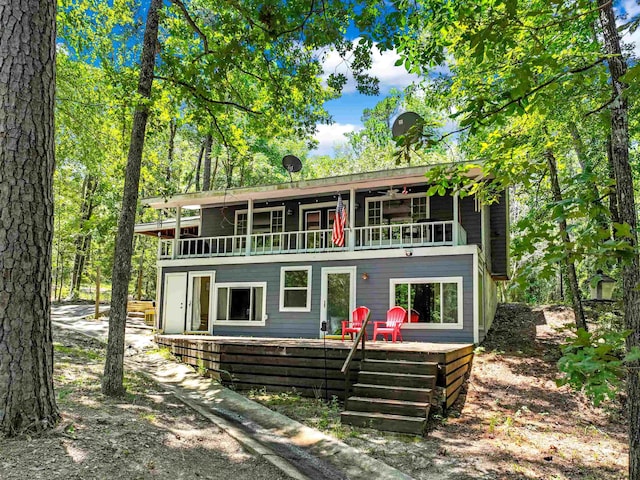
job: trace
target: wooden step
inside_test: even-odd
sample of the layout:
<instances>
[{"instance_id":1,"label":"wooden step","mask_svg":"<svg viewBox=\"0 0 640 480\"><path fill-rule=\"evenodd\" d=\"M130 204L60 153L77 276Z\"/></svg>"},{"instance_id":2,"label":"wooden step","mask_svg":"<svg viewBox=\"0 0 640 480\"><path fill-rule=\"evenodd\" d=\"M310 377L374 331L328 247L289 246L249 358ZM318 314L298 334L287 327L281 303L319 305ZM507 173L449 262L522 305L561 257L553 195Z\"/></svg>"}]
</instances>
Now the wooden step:
<instances>
[{"instance_id":1,"label":"wooden step","mask_svg":"<svg viewBox=\"0 0 640 480\"><path fill-rule=\"evenodd\" d=\"M356 397L349 398L344 409L351 411L366 412L373 412L424 418L427 418L430 406L428 402L415 402L391 399Z\"/></svg>"},{"instance_id":2,"label":"wooden step","mask_svg":"<svg viewBox=\"0 0 640 480\"><path fill-rule=\"evenodd\" d=\"M426 425L426 419L422 418L407 416L368 412L345 411L341 413L341 419L342 423L366 428L370 428L387 431L412 434L419 435L423 435Z\"/></svg>"},{"instance_id":3,"label":"wooden step","mask_svg":"<svg viewBox=\"0 0 640 480\"><path fill-rule=\"evenodd\" d=\"M374 372L361 370L358 375L358 382L366 384L379 385L399 386L419 388L425 388L434 389L436 377L433 375L420 375L400 373L382 372Z\"/></svg>"},{"instance_id":4,"label":"wooden step","mask_svg":"<svg viewBox=\"0 0 640 480\"><path fill-rule=\"evenodd\" d=\"M380 398L430 403L434 390L426 388L419 388L395 386L376 385L372 384L356 383L353 387L354 396L370 398Z\"/></svg>"},{"instance_id":5,"label":"wooden step","mask_svg":"<svg viewBox=\"0 0 640 480\"><path fill-rule=\"evenodd\" d=\"M423 362L399 360L384 360L372 359L366 358L361 365L361 370L380 372L402 373L422 375L437 375L438 371L438 362Z\"/></svg>"}]
</instances>

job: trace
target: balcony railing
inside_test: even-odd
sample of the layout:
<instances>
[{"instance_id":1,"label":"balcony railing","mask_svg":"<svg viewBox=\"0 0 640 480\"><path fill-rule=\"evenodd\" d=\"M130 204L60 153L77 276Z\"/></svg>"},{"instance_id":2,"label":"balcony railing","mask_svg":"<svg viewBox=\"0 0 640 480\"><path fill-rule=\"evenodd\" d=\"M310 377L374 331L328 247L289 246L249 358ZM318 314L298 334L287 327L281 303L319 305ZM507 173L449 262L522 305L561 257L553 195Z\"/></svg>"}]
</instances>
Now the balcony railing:
<instances>
[{"instance_id":1,"label":"balcony railing","mask_svg":"<svg viewBox=\"0 0 640 480\"><path fill-rule=\"evenodd\" d=\"M443 246L464 245L468 242L466 232L462 226L451 221L432 222L368 226L346 229L344 246L335 246L332 240L332 229L319 230L253 234L249 236L241 235L184 239L177 241L178 247L175 256L174 251L175 240L161 240L159 247L159 258L163 259L276 254L329 252L351 250L370 250L392 248L405 248L431 246ZM248 251L247 242L251 243Z\"/></svg>"}]
</instances>

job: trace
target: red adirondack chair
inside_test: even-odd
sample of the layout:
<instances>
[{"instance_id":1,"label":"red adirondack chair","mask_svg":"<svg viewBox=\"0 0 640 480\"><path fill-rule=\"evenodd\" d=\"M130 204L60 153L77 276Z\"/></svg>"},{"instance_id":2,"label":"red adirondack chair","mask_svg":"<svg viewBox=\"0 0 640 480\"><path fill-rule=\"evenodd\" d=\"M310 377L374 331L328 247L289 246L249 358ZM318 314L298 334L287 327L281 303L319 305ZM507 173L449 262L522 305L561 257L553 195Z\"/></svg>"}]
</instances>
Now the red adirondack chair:
<instances>
[{"instance_id":1,"label":"red adirondack chair","mask_svg":"<svg viewBox=\"0 0 640 480\"><path fill-rule=\"evenodd\" d=\"M363 324L370 314L370 309L366 307L362 306L353 310L352 314L352 318L351 322L347 321L342 321L342 341L344 341L345 334L349 334L351 339L353 340L353 333L357 334L361 329ZM364 335L366 336L366 332Z\"/></svg>"},{"instance_id":2,"label":"red adirondack chair","mask_svg":"<svg viewBox=\"0 0 640 480\"><path fill-rule=\"evenodd\" d=\"M407 320L407 311L402 307L397 306L388 310L386 322L378 321L374 322L374 329L373 340L375 341L378 334L382 335L387 341L390 334L393 343L395 343L398 338L402 342L401 328L402 324Z\"/></svg>"}]
</instances>

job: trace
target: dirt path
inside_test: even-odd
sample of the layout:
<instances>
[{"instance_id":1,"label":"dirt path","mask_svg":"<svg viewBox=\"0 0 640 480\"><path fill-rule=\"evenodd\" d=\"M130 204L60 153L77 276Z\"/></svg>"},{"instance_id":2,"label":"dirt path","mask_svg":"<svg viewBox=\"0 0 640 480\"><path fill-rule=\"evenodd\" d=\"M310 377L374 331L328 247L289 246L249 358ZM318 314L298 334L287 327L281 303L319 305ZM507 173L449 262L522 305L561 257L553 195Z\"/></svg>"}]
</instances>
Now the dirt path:
<instances>
[{"instance_id":1,"label":"dirt path","mask_svg":"<svg viewBox=\"0 0 640 480\"><path fill-rule=\"evenodd\" d=\"M573 393L566 387L558 388L554 382L557 375L556 363L562 336L554 329L572 321L572 313L564 307L531 309L523 305L503 305L492 331L475 357L467 394L460 399L447 419L435 419L432 431L423 439L404 435L382 434L373 430L344 428L339 423L339 408L321 410L310 400L294 396L272 395L261 392L253 392L253 397L275 409L339 437L344 441L418 479L431 480L514 479L536 479L563 480L567 479L610 480L626 478L628 452L625 421L620 404L610 405L608 410L589 407L582 395Z\"/></svg>"},{"instance_id":2,"label":"dirt path","mask_svg":"<svg viewBox=\"0 0 640 480\"><path fill-rule=\"evenodd\" d=\"M247 452L231 437L165 392L157 391L155 385L134 374L128 375L126 379L128 394L121 400L108 399L101 395L99 378L102 372L104 347L97 342L69 330L57 329L54 334L56 364L54 373L58 404L62 413L62 422L56 430L40 438L21 437L14 439L0 439L0 478L4 480L70 479L232 479L269 480L282 479L284 474L265 460Z\"/></svg>"}]
</instances>

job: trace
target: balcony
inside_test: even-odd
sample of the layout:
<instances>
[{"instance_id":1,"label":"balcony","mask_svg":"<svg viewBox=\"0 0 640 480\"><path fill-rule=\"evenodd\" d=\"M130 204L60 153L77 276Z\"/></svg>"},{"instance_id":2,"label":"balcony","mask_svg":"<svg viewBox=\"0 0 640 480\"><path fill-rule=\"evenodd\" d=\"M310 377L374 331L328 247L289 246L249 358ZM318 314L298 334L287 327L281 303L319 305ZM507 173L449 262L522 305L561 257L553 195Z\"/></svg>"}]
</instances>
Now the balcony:
<instances>
[{"instance_id":1,"label":"balcony","mask_svg":"<svg viewBox=\"0 0 640 480\"><path fill-rule=\"evenodd\" d=\"M159 259L174 259L262 255L329 252L421 247L467 245L467 235L463 227L453 221L438 221L432 222L368 226L345 229L345 247L334 246L332 239L332 230L317 230L210 237L204 237L174 240L160 240L158 255Z\"/></svg>"}]
</instances>

